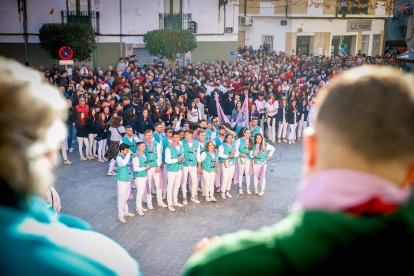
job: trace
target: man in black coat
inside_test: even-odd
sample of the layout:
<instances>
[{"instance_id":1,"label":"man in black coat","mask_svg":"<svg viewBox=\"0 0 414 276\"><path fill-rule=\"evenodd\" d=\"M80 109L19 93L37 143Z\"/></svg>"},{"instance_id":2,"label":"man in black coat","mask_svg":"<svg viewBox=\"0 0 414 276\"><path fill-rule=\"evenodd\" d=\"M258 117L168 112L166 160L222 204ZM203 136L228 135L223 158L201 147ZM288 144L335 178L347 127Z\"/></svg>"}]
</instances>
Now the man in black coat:
<instances>
[{"instance_id":1,"label":"man in black coat","mask_svg":"<svg viewBox=\"0 0 414 276\"><path fill-rule=\"evenodd\" d=\"M229 120L231 119L231 115L233 110L235 106L235 100L233 99L233 95L234 95L232 91L229 91L225 93L222 108L223 106L223 111L226 116Z\"/></svg>"}]
</instances>

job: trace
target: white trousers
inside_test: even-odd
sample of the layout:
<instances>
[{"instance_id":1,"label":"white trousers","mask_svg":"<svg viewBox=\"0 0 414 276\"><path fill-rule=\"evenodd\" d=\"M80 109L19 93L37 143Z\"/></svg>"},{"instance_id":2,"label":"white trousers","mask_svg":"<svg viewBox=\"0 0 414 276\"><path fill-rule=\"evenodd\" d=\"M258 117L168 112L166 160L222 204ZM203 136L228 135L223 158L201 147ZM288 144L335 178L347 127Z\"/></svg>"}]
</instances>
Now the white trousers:
<instances>
[{"instance_id":1,"label":"white trousers","mask_svg":"<svg viewBox=\"0 0 414 276\"><path fill-rule=\"evenodd\" d=\"M215 181L216 171L208 172L203 170L202 174L202 178L204 182L205 188L204 192L207 198L208 197L214 197L214 187Z\"/></svg>"},{"instance_id":2,"label":"white trousers","mask_svg":"<svg viewBox=\"0 0 414 276\"><path fill-rule=\"evenodd\" d=\"M89 150L90 151L89 147L90 147L88 138L86 137L77 137L78 142L79 150L80 157L85 157L85 155L83 155L83 144L85 144L85 153L88 158L89 154Z\"/></svg>"},{"instance_id":3,"label":"white trousers","mask_svg":"<svg viewBox=\"0 0 414 276\"><path fill-rule=\"evenodd\" d=\"M126 215L129 211L128 210L128 205L127 201L130 195L130 183L128 180L127 182L123 181L117 181L117 195L118 213L118 217L122 217Z\"/></svg>"},{"instance_id":4,"label":"white trousers","mask_svg":"<svg viewBox=\"0 0 414 276\"><path fill-rule=\"evenodd\" d=\"M233 165L230 164L229 163L227 168L223 165L225 164L221 164L221 169L222 167L221 174L221 193L232 190L231 189L232 180L234 173L235 167L234 163Z\"/></svg>"},{"instance_id":5,"label":"white trousers","mask_svg":"<svg viewBox=\"0 0 414 276\"><path fill-rule=\"evenodd\" d=\"M183 167L182 180L182 184L181 186L182 190L183 198L186 198L187 190L187 183L188 175L190 175L190 183L189 185L191 193L191 197L194 198L197 196L197 179L198 181L197 174L197 168L195 165L194 167L190 166L185 166Z\"/></svg>"},{"instance_id":6,"label":"white trousers","mask_svg":"<svg viewBox=\"0 0 414 276\"><path fill-rule=\"evenodd\" d=\"M279 123L278 132L278 139L286 139L286 135L287 129L288 124L285 122L281 122L283 123Z\"/></svg>"},{"instance_id":7,"label":"white trousers","mask_svg":"<svg viewBox=\"0 0 414 276\"><path fill-rule=\"evenodd\" d=\"M261 129L263 132L264 134L264 128L265 114L260 113L260 117L259 121Z\"/></svg>"},{"instance_id":8,"label":"white trousers","mask_svg":"<svg viewBox=\"0 0 414 276\"><path fill-rule=\"evenodd\" d=\"M107 139L103 139L98 142L98 157L99 159L103 159L105 155L106 151L106 149Z\"/></svg>"},{"instance_id":9,"label":"white trousers","mask_svg":"<svg viewBox=\"0 0 414 276\"><path fill-rule=\"evenodd\" d=\"M261 191L265 191L266 181L265 175L267 167L267 164L264 165L262 164L255 163L254 166L254 186L256 190L258 188L259 176L260 169L264 166L263 171L264 176L262 180L261 181Z\"/></svg>"},{"instance_id":10,"label":"white trousers","mask_svg":"<svg viewBox=\"0 0 414 276\"><path fill-rule=\"evenodd\" d=\"M60 147L60 148L62 155L64 161L68 160L67 153L67 140L63 141L65 142L61 142Z\"/></svg>"},{"instance_id":11,"label":"white trousers","mask_svg":"<svg viewBox=\"0 0 414 276\"><path fill-rule=\"evenodd\" d=\"M152 183L154 183L157 198L157 202L158 204L162 203L162 190L160 187L160 173L155 173L156 167L151 167L148 171L147 177L148 177L150 191L152 188ZM148 203L148 198L151 202L151 197L148 197L147 195L147 205Z\"/></svg>"},{"instance_id":12,"label":"white trousers","mask_svg":"<svg viewBox=\"0 0 414 276\"><path fill-rule=\"evenodd\" d=\"M276 118L274 117L268 117L267 121L268 131L268 139L273 142L275 142L276 138Z\"/></svg>"},{"instance_id":13,"label":"white trousers","mask_svg":"<svg viewBox=\"0 0 414 276\"><path fill-rule=\"evenodd\" d=\"M167 201L168 205L173 205L174 203L178 203L178 193L181 182L182 175L182 171L181 170L177 172L167 172L167 177L168 181L167 188Z\"/></svg>"},{"instance_id":14,"label":"white trousers","mask_svg":"<svg viewBox=\"0 0 414 276\"><path fill-rule=\"evenodd\" d=\"M297 135L298 138L301 138L303 134L304 129L306 128L307 122L308 121L300 120L298 124Z\"/></svg>"},{"instance_id":15,"label":"white trousers","mask_svg":"<svg viewBox=\"0 0 414 276\"><path fill-rule=\"evenodd\" d=\"M289 128L290 130L288 138L288 140L296 140L296 124L289 124Z\"/></svg>"},{"instance_id":16,"label":"white trousers","mask_svg":"<svg viewBox=\"0 0 414 276\"><path fill-rule=\"evenodd\" d=\"M238 160L239 171L238 178L239 187L242 188L243 173L244 174L245 174L246 183L246 187L249 188L250 186L250 166L252 161L251 160L247 158L243 158L244 159L244 163L242 163L242 158L240 158Z\"/></svg>"},{"instance_id":17,"label":"white trousers","mask_svg":"<svg viewBox=\"0 0 414 276\"><path fill-rule=\"evenodd\" d=\"M95 137L98 135L96 134L88 134L88 138L90 147L89 148L89 153L87 153L91 156L92 156L96 155L97 149L97 140L96 142Z\"/></svg>"},{"instance_id":18,"label":"white trousers","mask_svg":"<svg viewBox=\"0 0 414 276\"><path fill-rule=\"evenodd\" d=\"M143 209L142 204L143 198L145 191L147 179L147 176L143 176L145 177L135 177L134 184L135 182L136 190L136 211L141 210ZM147 201L148 203L148 199L147 197Z\"/></svg>"}]
</instances>

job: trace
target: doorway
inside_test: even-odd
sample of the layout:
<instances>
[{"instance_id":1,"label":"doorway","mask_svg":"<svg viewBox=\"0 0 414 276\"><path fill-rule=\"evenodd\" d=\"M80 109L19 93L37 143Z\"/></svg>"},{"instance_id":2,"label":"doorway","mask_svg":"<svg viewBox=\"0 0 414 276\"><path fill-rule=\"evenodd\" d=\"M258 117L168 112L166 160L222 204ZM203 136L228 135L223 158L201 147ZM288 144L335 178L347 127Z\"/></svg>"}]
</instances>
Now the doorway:
<instances>
[{"instance_id":1,"label":"doorway","mask_svg":"<svg viewBox=\"0 0 414 276\"><path fill-rule=\"evenodd\" d=\"M312 37L310 36L297 36L297 47L296 52L298 56L303 55L309 56Z\"/></svg>"}]
</instances>

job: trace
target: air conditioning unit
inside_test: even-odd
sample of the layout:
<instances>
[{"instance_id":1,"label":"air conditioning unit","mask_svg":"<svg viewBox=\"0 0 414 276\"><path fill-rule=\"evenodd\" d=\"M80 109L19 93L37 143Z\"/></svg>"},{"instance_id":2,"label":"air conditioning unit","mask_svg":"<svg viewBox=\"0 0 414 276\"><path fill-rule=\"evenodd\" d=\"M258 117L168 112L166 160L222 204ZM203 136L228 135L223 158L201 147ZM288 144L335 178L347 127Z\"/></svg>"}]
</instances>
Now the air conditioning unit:
<instances>
[{"instance_id":1,"label":"air conditioning unit","mask_svg":"<svg viewBox=\"0 0 414 276\"><path fill-rule=\"evenodd\" d=\"M239 19L239 25L244 26L248 26L252 25L253 19L252 17L246 16L240 16Z\"/></svg>"}]
</instances>

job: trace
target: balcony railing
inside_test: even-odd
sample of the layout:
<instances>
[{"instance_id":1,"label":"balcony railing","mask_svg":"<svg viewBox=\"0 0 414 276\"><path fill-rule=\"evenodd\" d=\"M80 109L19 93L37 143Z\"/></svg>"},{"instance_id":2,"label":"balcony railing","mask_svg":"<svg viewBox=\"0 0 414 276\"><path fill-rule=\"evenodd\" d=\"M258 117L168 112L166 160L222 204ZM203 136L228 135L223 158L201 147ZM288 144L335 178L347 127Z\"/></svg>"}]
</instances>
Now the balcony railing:
<instances>
[{"instance_id":1,"label":"balcony railing","mask_svg":"<svg viewBox=\"0 0 414 276\"><path fill-rule=\"evenodd\" d=\"M99 12L79 11L61 11L61 17L62 23L78 23L87 25L91 26L95 33L99 33L100 32L99 27L99 16L100 16Z\"/></svg>"},{"instance_id":2,"label":"balcony railing","mask_svg":"<svg viewBox=\"0 0 414 276\"><path fill-rule=\"evenodd\" d=\"M189 28L189 24L192 20L192 14L188 13L160 13L159 16L159 28L162 29L183 29L187 30Z\"/></svg>"}]
</instances>

